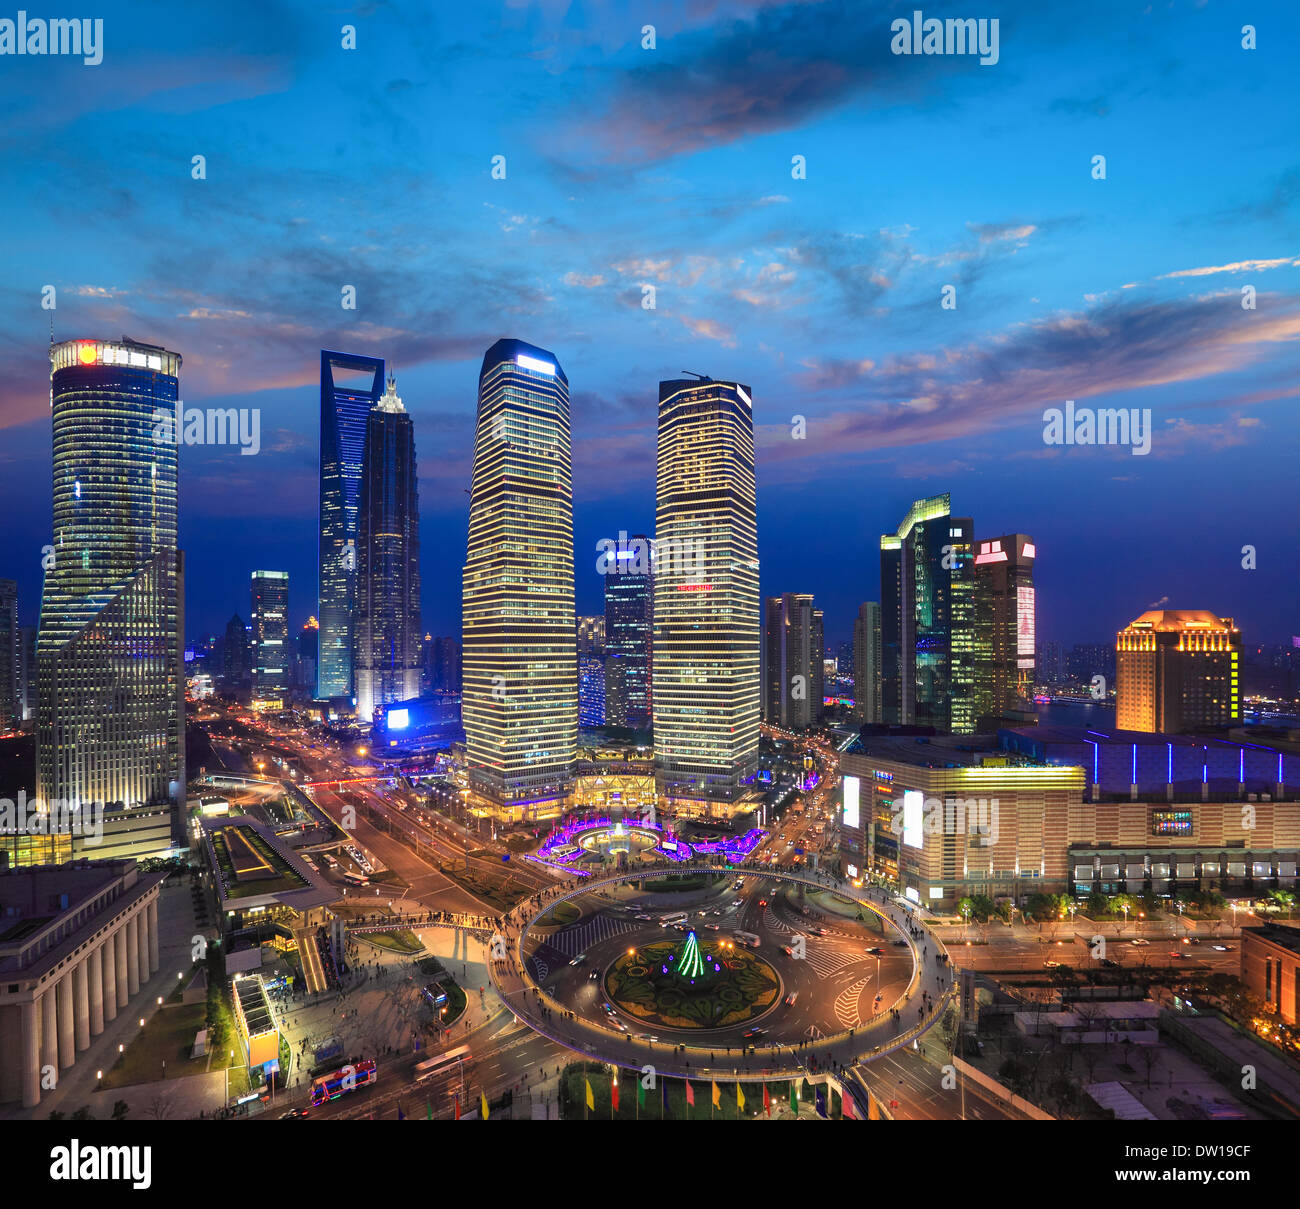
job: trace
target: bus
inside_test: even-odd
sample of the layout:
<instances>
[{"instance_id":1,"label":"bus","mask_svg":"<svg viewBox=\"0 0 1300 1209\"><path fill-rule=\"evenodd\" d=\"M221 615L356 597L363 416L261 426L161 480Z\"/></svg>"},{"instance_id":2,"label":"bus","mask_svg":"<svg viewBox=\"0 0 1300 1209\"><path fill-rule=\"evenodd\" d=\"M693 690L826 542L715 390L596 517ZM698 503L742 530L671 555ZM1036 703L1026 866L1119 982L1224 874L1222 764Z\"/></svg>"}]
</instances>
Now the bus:
<instances>
[{"instance_id":1,"label":"bus","mask_svg":"<svg viewBox=\"0 0 1300 1209\"><path fill-rule=\"evenodd\" d=\"M414 1079L418 1081L449 1072L472 1058L469 1046L459 1046L435 1057L424 1060L415 1066L413 1073Z\"/></svg>"},{"instance_id":2,"label":"bus","mask_svg":"<svg viewBox=\"0 0 1300 1209\"><path fill-rule=\"evenodd\" d=\"M689 914L683 910L665 915L660 918L660 925L664 927L687 923L689 919Z\"/></svg>"},{"instance_id":3,"label":"bus","mask_svg":"<svg viewBox=\"0 0 1300 1209\"><path fill-rule=\"evenodd\" d=\"M333 870L338 868L339 864L336 858L332 855L328 853L323 853L321 858L328 869Z\"/></svg>"},{"instance_id":4,"label":"bus","mask_svg":"<svg viewBox=\"0 0 1300 1209\"><path fill-rule=\"evenodd\" d=\"M761 941L759 936L755 934L743 931L734 931L732 934L736 941L750 948L756 948L760 947Z\"/></svg>"},{"instance_id":5,"label":"bus","mask_svg":"<svg viewBox=\"0 0 1300 1209\"><path fill-rule=\"evenodd\" d=\"M351 884L358 886L368 886L370 882L368 877L363 875L353 873L345 870L342 873L343 880Z\"/></svg>"},{"instance_id":6,"label":"bus","mask_svg":"<svg viewBox=\"0 0 1300 1209\"><path fill-rule=\"evenodd\" d=\"M335 1099L364 1085L373 1084L377 1077L376 1062L368 1059L351 1066L346 1066L312 1080L309 1103L314 1107ZM349 1081L349 1075L354 1077Z\"/></svg>"}]
</instances>

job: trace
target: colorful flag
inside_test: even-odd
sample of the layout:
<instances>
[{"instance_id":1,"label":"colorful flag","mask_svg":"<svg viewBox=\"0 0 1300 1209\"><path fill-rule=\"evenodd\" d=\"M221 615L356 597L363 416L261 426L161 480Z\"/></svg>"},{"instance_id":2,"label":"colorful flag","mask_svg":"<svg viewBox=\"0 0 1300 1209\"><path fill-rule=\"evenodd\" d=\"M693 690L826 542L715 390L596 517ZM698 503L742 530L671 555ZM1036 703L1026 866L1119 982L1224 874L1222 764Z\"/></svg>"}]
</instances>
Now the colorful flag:
<instances>
[{"instance_id":1,"label":"colorful flag","mask_svg":"<svg viewBox=\"0 0 1300 1209\"><path fill-rule=\"evenodd\" d=\"M742 1090L741 1085L738 1081L736 1086L737 1098L737 1105L738 1111L743 1111L745 1104L745 1098Z\"/></svg>"},{"instance_id":2,"label":"colorful flag","mask_svg":"<svg viewBox=\"0 0 1300 1209\"><path fill-rule=\"evenodd\" d=\"M686 1102L689 1106L693 1107L695 1103L694 1092L689 1079L685 1081L685 1090Z\"/></svg>"},{"instance_id":3,"label":"colorful flag","mask_svg":"<svg viewBox=\"0 0 1300 1209\"><path fill-rule=\"evenodd\" d=\"M489 1108L485 1092L481 1091L481 1102L480 1106L481 1110L481 1120L489 1120Z\"/></svg>"},{"instance_id":4,"label":"colorful flag","mask_svg":"<svg viewBox=\"0 0 1300 1209\"><path fill-rule=\"evenodd\" d=\"M669 1088L668 1081L664 1080L661 1084L661 1094L662 1106L661 1119L668 1119L669 1113Z\"/></svg>"},{"instance_id":5,"label":"colorful flag","mask_svg":"<svg viewBox=\"0 0 1300 1209\"><path fill-rule=\"evenodd\" d=\"M594 1093L589 1079L585 1079L585 1097L586 1105L589 1110L594 1110Z\"/></svg>"},{"instance_id":6,"label":"colorful flag","mask_svg":"<svg viewBox=\"0 0 1300 1209\"><path fill-rule=\"evenodd\" d=\"M431 1101L426 1097L426 1120L433 1120L433 1117L431 1105Z\"/></svg>"},{"instance_id":7,"label":"colorful flag","mask_svg":"<svg viewBox=\"0 0 1300 1209\"><path fill-rule=\"evenodd\" d=\"M457 1093L453 1093L454 1095L455 1115L454 1119L458 1121L461 1116L461 1107L459 1101L459 1097Z\"/></svg>"},{"instance_id":8,"label":"colorful flag","mask_svg":"<svg viewBox=\"0 0 1300 1209\"><path fill-rule=\"evenodd\" d=\"M797 1085L797 1080L791 1080L790 1085L790 1107L793 1114L798 1116L799 1101Z\"/></svg>"},{"instance_id":9,"label":"colorful flag","mask_svg":"<svg viewBox=\"0 0 1300 1209\"><path fill-rule=\"evenodd\" d=\"M874 1121L880 1119L879 1106L877 1101L874 1095L868 1092L868 1119Z\"/></svg>"},{"instance_id":10,"label":"colorful flag","mask_svg":"<svg viewBox=\"0 0 1300 1209\"><path fill-rule=\"evenodd\" d=\"M847 1090L842 1093L841 1100L841 1111L842 1119L858 1119L853 1099Z\"/></svg>"},{"instance_id":11,"label":"colorful flag","mask_svg":"<svg viewBox=\"0 0 1300 1209\"><path fill-rule=\"evenodd\" d=\"M824 1119L828 1119L827 1100L827 1090L825 1084L817 1084L814 1090L815 1106L817 1114Z\"/></svg>"},{"instance_id":12,"label":"colorful flag","mask_svg":"<svg viewBox=\"0 0 1300 1209\"><path fill-rule=\"evenodd\" d=\"M766 1114L770 1119L771 1113L771 1099L769 1089L765 1081L763 1087L763 1106Z\"/></svg>"},{"instance_id":13,"label":"colorful flag","mask_svg":"<svg viewBox=\"0 0 1300 1209\"><path fill-rule=\"evenodd\" d=\"M712 1102L714 1107L720 1107L720 1090L715 1080L712 1083Z\"/></svg>"},{"instance_id":14,"label":"colorful flag","mask_svg":"<svg viewBox=\"0 0 1300 1209\"><path fill-rule=\"evenodd\" d=\"M399 1121L405 1119L405 1115L402 1110L399 1102L397 1106L397 1118Z\"/></svg>"},{"instance_id":15,"label":"colorful flag","mask_svg":"<svg viewBox=\"0 0 1300 1209\"><path fill-rule=\"evenodd\" d=\"M619 1109L619 1087L616 1074L611 1085L611 1094L612 1112L616 1113Z\"/></svg>"},{"instance_id":16,"label":"colorful flag","mask_svg":"<svg viewBox=\"0 0 1300 1209\"><path fill-rule=\"evenodd\" d=\"M645 1089L643 1080L637 1079L637 1102L638 1108L644 1108L645 1104Z\"/></svg>"}]
</instances>

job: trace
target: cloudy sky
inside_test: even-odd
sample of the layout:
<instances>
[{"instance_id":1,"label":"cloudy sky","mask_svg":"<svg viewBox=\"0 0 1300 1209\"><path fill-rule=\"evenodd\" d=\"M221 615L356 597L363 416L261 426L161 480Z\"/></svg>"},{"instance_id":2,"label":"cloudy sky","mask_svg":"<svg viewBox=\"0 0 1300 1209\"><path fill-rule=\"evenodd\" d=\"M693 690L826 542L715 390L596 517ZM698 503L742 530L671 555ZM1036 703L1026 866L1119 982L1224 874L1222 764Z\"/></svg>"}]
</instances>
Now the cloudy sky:
<instances>
[{"instance_id":1,"label":"cloudy sky","mask_svg":"<svg viewBox=\"0 0 1300 1209\"><path fill-rule=\"evenodd\" d=\"M600 609L596 541L652 527L656 382L684 369L749 382L756 406L762 591L813 591L826 609L828 641L848 638L857 604L878 594L878 534L896 527L912 498L947 491L981 537L1022 530L1037 538L1040 638L1099 642L1156 600L1235 615L1250 641L1279 642L1300 631L1296 602L1297 468L1300 464L1300 108L1294 70L1300 11L1285 2L1094 0L1085 6L1016 2L924 6L925 16L998 17L1000 57L892 55L890 21L917 5L750 0L324 5L257 0L186 12L171 4L104 4L103 62L1 57L0 332L7 371L0 383L0 505L8 523L0 574L19 580L23 621L34 621L50 520L47 284L57 288L56 337L131 337L181 351L187 405L260 408L263 452L244 458L233 447L182 449L182 543L188 552L190 635L247 614L250 570L288 569L294 623L315 611L319 349L326 347L386 357L415 421L420 462L426 629L458 631L476 375L484 349L505 334L554 350L572 388L579 611ZM1152 451L1045 445L1043 411L1075 406L1151 409ZM1256 23L1257 50L1242 49L1243 21ZM1242 546L1256 546L1257 570L1242 570ZM345 285L356 287L356 311L340 307Z\"/></svg>"}]
</instances>

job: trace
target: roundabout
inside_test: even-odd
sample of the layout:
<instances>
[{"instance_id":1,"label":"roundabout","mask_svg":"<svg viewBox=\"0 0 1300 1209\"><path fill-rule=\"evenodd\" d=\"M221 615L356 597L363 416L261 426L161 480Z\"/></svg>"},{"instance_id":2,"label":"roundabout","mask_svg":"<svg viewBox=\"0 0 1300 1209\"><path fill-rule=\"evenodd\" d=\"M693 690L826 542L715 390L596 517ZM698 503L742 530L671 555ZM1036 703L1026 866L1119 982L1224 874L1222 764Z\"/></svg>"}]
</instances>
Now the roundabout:
<instances>
[{"instance_id":1,"label":"roundabout","mask_svg":"<svg viewBox=\"0 0 1300 1209\"><path fill-rule=\"evenodd\" d=\"M625 1067L652 1067L663 1075L767 1079L845 1067L875 1059L913 1042L940 1018L954 997L946 953L936 939L915 926L906 909L872 889L856 890L813 874L766 871L696 861L687 867L702 883L690 896L655 893L655 881L687 872L682 865L634 870L585 882L538 903L525 904L508 923L490 970L497 991L520 1021L577 1053Z\"/></svg>"}]
</instances>

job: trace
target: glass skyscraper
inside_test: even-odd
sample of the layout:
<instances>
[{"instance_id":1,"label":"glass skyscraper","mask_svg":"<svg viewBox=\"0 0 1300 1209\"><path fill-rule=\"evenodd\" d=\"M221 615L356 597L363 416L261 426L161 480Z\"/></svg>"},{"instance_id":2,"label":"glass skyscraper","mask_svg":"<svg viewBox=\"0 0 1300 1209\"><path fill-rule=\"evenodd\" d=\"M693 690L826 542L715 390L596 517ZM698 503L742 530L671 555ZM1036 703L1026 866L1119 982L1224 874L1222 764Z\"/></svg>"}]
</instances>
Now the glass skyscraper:
<instances>
[{"instance_id":1,"label":"glass skyscraper","mask_svg":"<svg viewBox=\"0 0 1300 1209\"><path fill-rule=\"evenodd\" d=\"M881 536L882 721L892 724L931 726L939 733L972 733L974 729L974 585L971 519L951 517L949 494L915 501L896 533Z\"/></svg>"},{"instance_id":2,"label":"glass skyscraper","mask_svg":"<svg viewBox=\"0 0 1300 1209\"><path fill-rule=\"evenodd\" d=\"M362 471L357 543L358 557L355 664L357 715L362 724L371 722L375 706L419 697L421 686L421 618L417 463L412 421L396 392L395 379L389 376L385 393L368 415Z\"/></svg>"},{"instance_id":3,"label":"glass skyscraper","mask_svg":"<svg viewBox=\"0 0 1300 1209\"><path fill-rule=\"evenodd\" d=\"M259 570L252 572L250 590L252 634L252 702L255 708L278 709L283 707L291 685L291 656L288 637L288 608L289 576L287 572Z\"/></svg>"},{"instance_id":4,"label":"glass skyscraper","mask_svg":"<svg viewBox=\"0 0 1300 1209\"><path fill-rule=\"evenodd\" d=\"M319 593L317 616L321 627L316 691L319 698L352 697L355 691L354 660L354 615L356 599L358 515L361 473L368 413L383 392L384 360L321 350Z\"/></svg>"},{"instance_id":5,"label":"glass skyscraper","mask_svg":"<svg viewBox=\"0 0 1300 1209\"><path fill-rule=\"evenodd\" d=\"M614 559L604 579L605 601L605 650L620 660L621 674L606 686L606 719L609 725L637 728L646 726L649 720L652 698L651 661L653 626L654 579L651 568L633 566L633 559ZM647 550L650 546L644 535L632 539L645 543Z\"/></svg>"},{"instance_id":6,"label":"glass skyscraper","mask_svg":"<svg viewBox=\"0 0 1300 1209\"><path fill-rule=\"evenodd\" d=\"M788 593L765 601L764 672L764 720L785 727L808 727L821 719L824 702L824 623L822 610L814 609L812 594Z\"/></svg>"},{"instance_id":7,"label":"glass skyscraper","mask_svg":"<svg viewBox=\"0 0 1300 1209\"><path fill-rule=\"evenodd\" d=\"M1002 726L1033 724L1036 635L1033 571L1037 553L1033 541L1025 534L1010 534L977 542L974 563L975 585L975 717L978 730L990 731Z\"/></svg>"},{"instance_id":8,"label":"glass skyscraper","mask_svg":"<svg viewBox=\"0 0 1300 1209\"><path fill-rule=\"evenodd\" d=\"M480 373L471 490L467 556L463 576L463 712L471 788L481 804L504 819L518 821L552 815L563 809L571 786L577 741L578 699L573 541L571 439L568 380L553 354L519 340L503 338L486 352Z\"/></svg>"},{"instance_id":9,"label":"glass skyscraper","mask_svg":"<svg viewBox=\"0 0 1300 1209\"><path fill-rule=\"evenodd\" d=\"M657 791L686 813L726 815L757 767L760 702L760 619L752 403L747 386L704 378L661 381L658 408L653 666L653 708Z\"/></svg>"},{"instance_id":10,"label":"glass skyscraper","mask_svg":"<svg viewBox=\"0 0 1300 1209\"><path fill-rule=\"evenodd\" d=\"M163 805L171 811L184 797L183 557L177 548L178 448L174 429L181 357L165 348L123 341L70 340L52 345L53 562L44 579L37 647L37 786L40 803L65 809L97 803L126 810ZM53 859L79 854L78 843L55 843Z\"/></svg>"},{"instance_id":11,"label":"glass skyscraper","mask_svg":"<svg viewBox=\"0 0 1300 1209\"><path fill-rule=\"evenodd\" d=\"M867 601L860 606L854 627L853 662L855 689L855 702L854 717L858 722L875 724L881 722L881 611L879 602Z\"/></svg>"}]
</instances>

